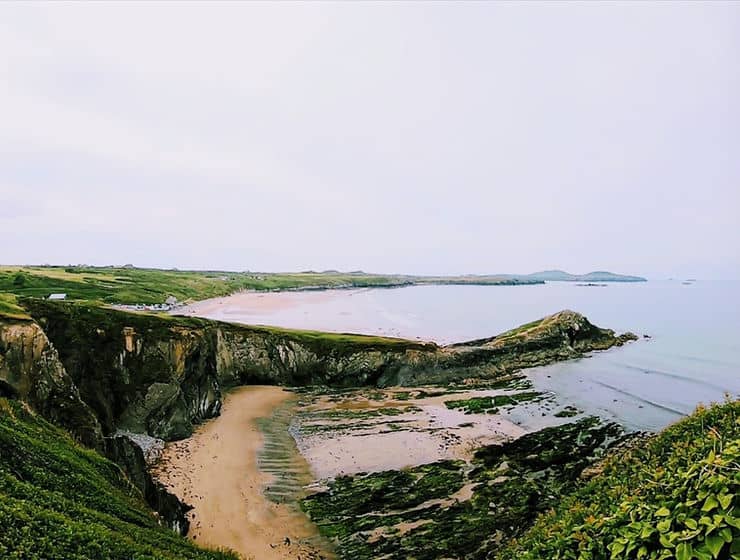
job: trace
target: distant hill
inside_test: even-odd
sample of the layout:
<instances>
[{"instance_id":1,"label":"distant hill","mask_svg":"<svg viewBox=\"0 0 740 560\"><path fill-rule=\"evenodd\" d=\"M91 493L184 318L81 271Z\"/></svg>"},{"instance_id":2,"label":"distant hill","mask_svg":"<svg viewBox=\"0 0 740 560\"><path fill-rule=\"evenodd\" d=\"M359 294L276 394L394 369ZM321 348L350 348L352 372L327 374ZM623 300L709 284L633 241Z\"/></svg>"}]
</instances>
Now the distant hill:
<instances>
[{"instance_id":1,"label":"distant hill","mask_svg":"<svg viewBox=\"0 0 740 560\"><path fill-rule=\"evenodd\" d=\"M582 282L646 282L645 278L637 276L622 275L606 271L596 271L581 275L573 274L560 270L549 270L533 273L525 276L525 278L544 281L566 281L571 282L575 281Z\"/></svg>"}]
</instances>

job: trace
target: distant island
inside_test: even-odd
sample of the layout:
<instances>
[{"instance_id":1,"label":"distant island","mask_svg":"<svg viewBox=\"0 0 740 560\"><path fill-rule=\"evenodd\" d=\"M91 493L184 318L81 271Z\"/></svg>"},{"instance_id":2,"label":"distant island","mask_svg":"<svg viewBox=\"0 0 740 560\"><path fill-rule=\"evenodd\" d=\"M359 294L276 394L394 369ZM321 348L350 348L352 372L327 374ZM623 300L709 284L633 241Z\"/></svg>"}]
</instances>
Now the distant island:
<instances>
[{"instance_id":1,"label":"distant island","mask_svg":"<svg viewBox=\"0 0 740 560\"><path fill-rule=\"evenodd\" d=\"M596 271L581 275L573 274L560 270L547 270L526 275L522 278L546 281L586 282L644 282L648 280L642 277L618 274L606 271Z\"/></svg>"}]
</instances>

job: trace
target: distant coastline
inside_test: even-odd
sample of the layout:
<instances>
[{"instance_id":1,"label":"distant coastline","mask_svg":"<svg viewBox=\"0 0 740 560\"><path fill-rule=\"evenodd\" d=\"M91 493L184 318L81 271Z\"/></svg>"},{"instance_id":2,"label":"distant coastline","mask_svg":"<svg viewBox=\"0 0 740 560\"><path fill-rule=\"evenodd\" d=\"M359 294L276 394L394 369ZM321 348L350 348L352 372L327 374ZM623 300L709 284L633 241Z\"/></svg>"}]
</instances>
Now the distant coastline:
<instances>
[{"instance_id":1,"label":"distant coastline","mask_svg":"<svg viewBox=\"0 0 740 560\"><path fill-rule=\"evenodd\" d=\"M645 278L598 271L580 275L557 270L545 271L522 275L510 274L436 276L368 273L362 271L342 272L331 270L318 272L308 271L293 273L268 272L190 271L138 268L131 265L113 266L68 265L61 266L6 265L0 267L0 292L22 297L48 298L52 293L63 299L84 300L116 305L158 307L158 312L165 305L171 308L184 302L193 302L248 291L268 292L275 291L311 291L332 289L389 288L424 285L455 285L508 286L542 284L548 282L645 282Z\"/></svg>"}]
</instances>

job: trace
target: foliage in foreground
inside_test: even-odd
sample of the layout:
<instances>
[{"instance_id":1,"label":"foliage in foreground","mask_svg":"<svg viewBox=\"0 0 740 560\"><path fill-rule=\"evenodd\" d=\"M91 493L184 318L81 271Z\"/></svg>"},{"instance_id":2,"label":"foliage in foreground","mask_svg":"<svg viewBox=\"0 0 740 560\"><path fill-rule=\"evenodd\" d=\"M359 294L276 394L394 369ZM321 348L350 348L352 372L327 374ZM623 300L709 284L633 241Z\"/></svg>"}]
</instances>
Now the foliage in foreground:
<instances>
[{"instance_id":1,"label":"foliage in foreground","mask_svg":"<svg viewBox=\"0 0 740 560\"><path fill-rule=\"evenodd\" d=\"M602 472L537 520L531 529L499 554L499 558L515 558L524 560L557 559L672 559L683 560L740 559L740 521L736 494L740 486L740 400L699 410L691 416L665 430L645 443L612 455L605 461Z\"/></svg>"},{"instance_id":2,"label":"foliage in foreground","mask_svg":"<svg viewBox=\"0 0 740 560\"><path fill-rule=\"evenodd\" d=\"M160 525L117 466L96 453L75 443L66 432L54 427L30 412L19 402L0 398L0 559L43 560L119 559L123 560L168 559L233 560L237 557L230 554L199 549L169 529Z\"/></svg>"}]
</instances>

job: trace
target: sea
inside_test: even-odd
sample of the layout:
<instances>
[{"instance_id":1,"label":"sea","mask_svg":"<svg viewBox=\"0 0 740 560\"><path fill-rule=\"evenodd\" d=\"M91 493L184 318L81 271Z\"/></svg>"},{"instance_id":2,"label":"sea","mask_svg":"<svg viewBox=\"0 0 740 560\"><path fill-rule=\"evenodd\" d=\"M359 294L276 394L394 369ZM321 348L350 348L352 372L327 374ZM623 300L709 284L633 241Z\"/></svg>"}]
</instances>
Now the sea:
<instances>
[{"instance_id":1,"label":"sea","mask_svg":"<svg viewBox=\"0 0 740 560\"><path fill-rule=\"evenodd\" d=\"M568 282L549 282L544 284L519 286L416 286L388 289L336 290L298 296L288 305L262 306L259 312L246 315L228 314L228 297L218 318L239 322L331 331L376 334L434 341L443 344L487 337L560 310L569 309L585 314L594 324L620 332L631 331L641 336L637 342L579 359L526 371L537 389L554 393L560 402L620 423L629 430L656 431L692 412L699 405L740 397L740 281L653 280L646 282L586 286ZM264 294L264 298L286 298L284 293Z\"/></svg>"}]
</instances>

